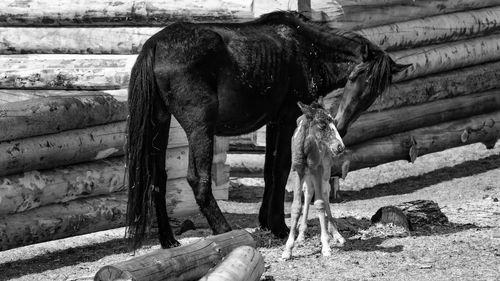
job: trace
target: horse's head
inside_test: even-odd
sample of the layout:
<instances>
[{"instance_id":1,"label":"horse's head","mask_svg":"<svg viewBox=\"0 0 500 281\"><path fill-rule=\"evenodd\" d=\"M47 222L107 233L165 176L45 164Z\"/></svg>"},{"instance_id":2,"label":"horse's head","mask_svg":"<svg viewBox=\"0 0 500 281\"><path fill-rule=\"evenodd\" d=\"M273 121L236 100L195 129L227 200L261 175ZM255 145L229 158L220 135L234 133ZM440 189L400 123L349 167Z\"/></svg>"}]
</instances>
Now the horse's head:
<instances>
[{"instance_id":1,"label":"horse's head","mask_svg":"<svg viewBox=\"0 0 500 281\"><path fill-rule=\"evenodd\" d=\"M324 147L328 149L332 156L338 155L344 151L345 146L339 133L334 123L334 119L330 113L319 103L315 102L309 106L299 102L298 104L304 115L307 120L308 134L314 137L315 140Z\"/></svg>"},{"instance_id":2,"label":"horse's head","mask_svg":"<svg viewBox=\"0 0 500 281\"><path fill-rule=\"evenodd\" d=\"M391 59L387 53L381 51L374 59L365 61L359 64L354 68L349 77L342 96L342 99L335 117L335 123L340 134L344 136L349 125L357 119L361 113L367 109L375 100L392 82L392 76L397 73L404 70L410 66L398 64Z\"/></svg>"}]
</instances>

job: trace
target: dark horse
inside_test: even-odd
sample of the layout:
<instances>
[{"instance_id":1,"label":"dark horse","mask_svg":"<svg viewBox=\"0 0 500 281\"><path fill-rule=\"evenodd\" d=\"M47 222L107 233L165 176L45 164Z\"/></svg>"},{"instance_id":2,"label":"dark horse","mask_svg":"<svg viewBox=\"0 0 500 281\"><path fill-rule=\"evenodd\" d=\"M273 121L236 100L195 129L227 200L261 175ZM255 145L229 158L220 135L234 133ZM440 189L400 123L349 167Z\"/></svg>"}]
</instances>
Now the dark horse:
<instances>
[{"instance_id":1,"label":"dark horse","mask_svg":"<svg viewBox=\"0 0 500 281\"><path fill-rule=\"evenodd\" d=\"M128 234L137 248L147 231L153 207L156 213L161 246L165 248L178 245L172 232L167 214L165 198L167 175L165 169L165 159L171 115L175 117L186 132L189 144L189 160L187 180L192 188L197 203L215 234L232 230L211 193L211 174L214 136L233 136L251 132L266 124L265 190L259 216L260 226L282 238L289 232L284 220L284 191L291 164L291 138L296 126L296 119L301 113L297 105L298 101L308 104L319 97L346 85L344 96L335 119L339 132L344 134L350 122L357 118L391 82L392 73L403 70L388 55L366 39L354 33L330 28L326 25L311 23L298 13L288 12L274 12L247 23L215 23L197 24L181 22L170 25L146 41L132 70L129 88L129 111L127 157L129 192L127 215Z\"/></svg>"}]
</instances>

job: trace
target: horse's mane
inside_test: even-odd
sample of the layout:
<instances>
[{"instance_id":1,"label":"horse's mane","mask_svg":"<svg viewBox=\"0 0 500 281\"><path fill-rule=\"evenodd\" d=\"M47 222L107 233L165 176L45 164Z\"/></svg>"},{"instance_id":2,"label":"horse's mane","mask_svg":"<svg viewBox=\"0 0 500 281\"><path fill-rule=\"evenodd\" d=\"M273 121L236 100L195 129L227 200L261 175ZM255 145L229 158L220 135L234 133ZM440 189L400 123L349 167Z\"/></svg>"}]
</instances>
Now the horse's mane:
<instances>
[{"instance_id":1,"label":"horse's mane","mask_svg":"<svg viewBox=\"0 0 500 281\"><path fill-rule=\"evenodd\" d=\"M301 13L293 11L277 11L262 15L255 23L278 24L283 24L295 27L298 32L313 42L317 45L326 47L344 55L346 61L353 61L359 63L366 60L370 60L384 53L380 48L364 37L354 32L331 27L325 22L314 22Z\"/></svg>"}]
</instances>

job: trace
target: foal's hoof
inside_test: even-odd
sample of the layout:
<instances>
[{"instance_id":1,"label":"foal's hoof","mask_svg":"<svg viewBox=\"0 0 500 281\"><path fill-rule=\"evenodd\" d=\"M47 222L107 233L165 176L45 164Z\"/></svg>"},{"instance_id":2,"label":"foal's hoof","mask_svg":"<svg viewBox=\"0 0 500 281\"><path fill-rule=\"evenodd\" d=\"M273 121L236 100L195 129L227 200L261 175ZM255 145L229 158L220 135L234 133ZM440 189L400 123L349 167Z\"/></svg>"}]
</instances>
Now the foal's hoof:
<instances>
[{"instance_id":1,"label":"foal's hoof","mask_svg":"<svg viewBox=\"0 0 500 281\"><path fill-rule=\"evenodd\" d=\"M343 246L344 245L346 240L344 238L341 234L337 233L338 234L331 235L333 236L332 238L334 243L339 246Z\"/></svg>"},{"instance_id":2,"label":"foal's hoof","mask_svg":"<svg viewBox=\"0 0 500 281\"><path fill-rule=\"evenodd\" d=\"M322 254L324 257L328 257L332 255L331 250L330 248L323 248L322 250Z\"/></svg>"},{"instance_id":3,"label":"foal's hoof","mask_svg":"<svg viewBox=\"0 0 500 281\"><path fill-rule=\"evenodd\" d=\"M291 259L291 251L284 251L282 254L282 258L283 260L287 260Z\"/></svg>"}]
</instances>

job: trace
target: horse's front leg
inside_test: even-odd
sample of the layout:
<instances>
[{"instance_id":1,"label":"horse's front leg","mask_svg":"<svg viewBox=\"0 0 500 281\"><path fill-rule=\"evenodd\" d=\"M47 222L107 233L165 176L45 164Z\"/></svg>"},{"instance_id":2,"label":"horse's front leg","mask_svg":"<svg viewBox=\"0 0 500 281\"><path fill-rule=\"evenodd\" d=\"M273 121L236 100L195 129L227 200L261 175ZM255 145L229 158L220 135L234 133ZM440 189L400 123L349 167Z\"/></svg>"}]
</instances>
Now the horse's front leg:
<instances>
[{"instance_id":1,"label":"horse's front leg","mask_svg":"<svg viewBox=\"0 0 500 281\"><path fill-rule=\"evenodd\" d=\"M324 194L322 184L322 175L319 171L315 171L314 175L312 176L312 180L314 183L314 190L316 197L314 204L320 224L321 233L322 253L323 256L331 256L331 250L329 244L329 234L327 230L326 213L326 204L328 204L328 201L325 202L324 198Z\"/></svg>"},{"instance_id":2,"label":"horse's front leg","mask_svg":"<svg viewBox=\"0 0 500 281\"><path fill-rule=\"evenodd\" d=\"M289 230L285 223L284 216L284 206L285 188L291 167L291 138L296 127L295 123L296 115L289 120L280 122L276 126L274 135L274 139L266 138L266 162L272 157L272 164L266 163L264 169L265 185L265 192L263 202L268 202L266 208L261 208L261 212L267 210L267 225L274 235L280 238L284 238L288 235ZM275 149L267 149L267 144L269 140ZM260 213L259 218L265 214Z\"/></svg>"}]
</instances>

